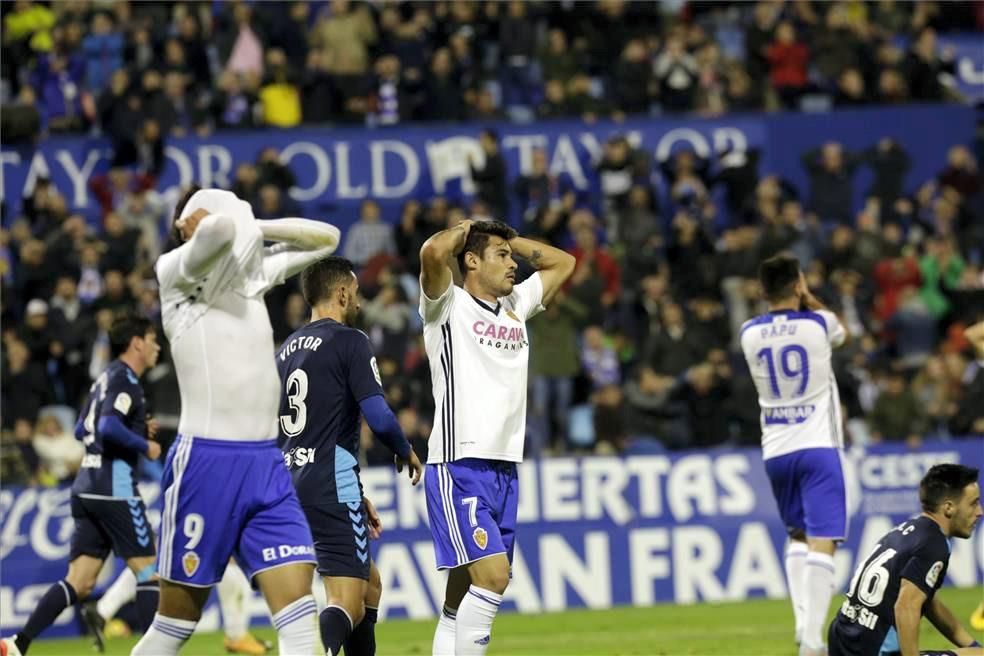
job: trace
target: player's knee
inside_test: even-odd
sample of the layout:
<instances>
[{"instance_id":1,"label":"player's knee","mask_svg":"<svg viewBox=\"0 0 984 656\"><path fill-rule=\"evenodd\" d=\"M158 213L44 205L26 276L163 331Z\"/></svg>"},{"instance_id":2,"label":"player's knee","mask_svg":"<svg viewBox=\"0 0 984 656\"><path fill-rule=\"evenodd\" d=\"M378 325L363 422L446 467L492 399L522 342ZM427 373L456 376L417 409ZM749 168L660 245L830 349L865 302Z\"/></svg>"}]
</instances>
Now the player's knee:
<instances>
[{"instance_id":1,"label":"player's knee","mask_svg":"<svg viewBox=\"0 0 984 656\"><path fill-rule=\"evenodd\" d=\"M73 577L71 573L65 578L75 591L78 598L80 600L86 599L92 592L95 586L96 581L95 577L83 576L77 575Z\"/></svg>"},{"instance_id":2,"label":"player's knee","mask_svg":"<svg viewBox=\"0 0 984 656\"><path fill-rule=\"evenodd\" d=\"M472 583L480 587L499 594L503 593L507 587L509 582L509 572L508 568L488 568L476 572L472 579Z\"/></svg>"}]
</instances>

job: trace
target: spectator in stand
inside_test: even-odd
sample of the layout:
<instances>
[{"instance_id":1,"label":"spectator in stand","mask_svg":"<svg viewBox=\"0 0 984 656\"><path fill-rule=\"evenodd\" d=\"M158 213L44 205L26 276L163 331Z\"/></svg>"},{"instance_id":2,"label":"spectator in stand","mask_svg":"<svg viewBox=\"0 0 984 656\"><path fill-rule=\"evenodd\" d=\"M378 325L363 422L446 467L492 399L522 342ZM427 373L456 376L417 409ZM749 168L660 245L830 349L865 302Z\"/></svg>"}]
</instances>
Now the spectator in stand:
<instances>
[{"instance_id":1,"label":"spectator in stand","mask_svg":"<svg viewBox=\"0 0 984 656\"><path fill-rule=\"evenodd\" d=\"M611 385L618 385L621 380L620 364L615 350L611 342L600 326L592 325L585 329L582 336L581 363L585 373L595 392Z\"/></svg>"},{"instance_id":2,"label":"spectator in stand","mask_svg":"<svg viewBox=\"0 0 984 656\"><path fill-rule=\"evenodd\" d=\"M42 112L42 119L47 131L80 131L88 123L85 114L86 106L93 103L84 88L85 65L79 55L54 53L39 56L36 68L31 76L32 85L36 91Z\"/></svg>"},{"instance_id":3,"label":"spectator in stand","mask_svg":"<svg viewBox=\"0 0 984 656\"><path fill-rule=\"evenodd\" d=\"M106 269L116 269L127 272L132 271L136 266L139 255L146 261L146 252L140 253L140 243L141 233L139 229L127 226L119 215L114 211L105 216L103 224L103 239L107 245L102 261Z\"/></svg>"},{"instance_id":4,"label":"spectator in stand","mask_svg":"<svg viewBox=\"0 0 984 656\"><path fill-rule=\"evenodd\" d=\"M396 252L393 227L390 223L381 220L381 213L378 203L368 198L361 203L359 220L348 230L343 251L344 257L352 262L358 269L362 267L374 257L380 254L392 254Z\"/></svg>"},{"instance_id":5,"label":"spectator in stand","mask_svg":"<svg viewBox=\"0 0 984 656\"><path fill-rule=\"evenodd\" d=\"M951 52L945 51L945 58L940 58L937 54L936 32L933 28L927 27L918 33L906 58L905 65L906 78L908 79L912 98L917 101L943 101L947 92L941 80L942 74L947 73L952 75L956 69Z\"/></svg>"},{"instance_id":6,"label":"spectator in stand","mask_svg":"<svg viewBox=\"0 0 984 656\"><path fill-rule=\"evenodd\" d=\"M578 342L579 329L587 313L587 307L561 290L543 313L529 323L531 395L531 415L540 433L533 431L538 438L545 434L547 439L540 439L535 446L534 453L545 447L555 451L562 451L566 441L568 420L567 413L573 398L573 382L580 369Z\"/></svg>"},{"instance_id":7,"label":"spectator in stand","mask_svg":"<svg viewBox=\"0 0 984 656\"><path fill-rule=\"evenodd\" d=\"M415 105L411 91L401 76L400 60L395 55L386 55L379 58L375 64L375 72L374 93L371 102L375 124L386 126L393 125L410 120L415 110Z\"/></svg>"},{"instance_id":8,"label":"spectator in stand","mask_svg":"<svg viewBox=\"0 0 984 656\"><path fill-rule=\"evenodd\" d=\"M906 103L909 99L908 83L900 72L894 69L885 69L880 72L878 80L878 98L879 102L886 105Z\"/></svg>"},{"instance_id":9,"label":"spectator in stand","mask_svg":"<svg viewBox=\"0 0 984 656\"><path fill-rule=\"evenodd\" d=\"M586 122L591 123L608 114L609 109L605 101L594 93L592 79L586 74L582 72L575 75L568 84L566 97L567 101L568 115L577 116Z\"/></svg>"},{"instance_id":10,"label":"spectator in stand","mask_svg":"<svg viewBox=\"0 0 984 656\"><path fill-rule=\"evenodd\" d=\"M871 440L876 443L884 441L904 441L911 449L916 449L921 445L924 432L928 426L924 410L908 387L904 373L899 370L889 370L884 376L883 387L868 418L868 422L871 430Z\"/></svg>"},{"instance_id":11,"label":"spectator in stand","mask_svg":"<svg viewBox=\"0 0 984 656\"><path fill-rule=\"evenodd\" d=\"M509 208L507 192L507 170L504 158L500 151L498 133L491 129L483 129L479 136L479 142L484 155L484 162L481 168L477 168L475 159L470 159L469 164L471 175L477 187L476 196L488 209L493 219L509 223Z\"/></svg>"},{"instance_id":12,"label":"spectator in stand","mask_svg":"<svg viewBox=\"0 0 984 656\"><path fill-rule=\"evenodd\" d=\"M370 69L370 48L376 44L378 37L376 26L368 5L364 3L351 3L347 0L332 0L328 9L322 13L312 31L311 43L324 51L329 71L333 73L353 73L366 74Z\"/></svg>"},{"instance_id":13,"label":"spectator in stand","mask_svg":"<svg viewBox=\"0 0 984 656\"><path fill-rule=\"evenodd\" d=\"M871 100L866 90L864 79L859 71L855 68L848 68L841 73L837 81L837 88L834 99L834 107L847 109L862 106L868 104Z\"/></svg>"},{"instance_id":14,"label":"spectator in stand","mask_svg":"<svg viewBox=\"0 0 984 656\"><path fill-rule=\"evenodd\" d=\"M671 112L683 112L693 109L696 89L698 68L695 59L686 52L683 39L677 35L670 35L667 40L665 48L655 60L654 73L660 85L660 104L664 111Z\"/></svg>"},{"instance_id":15,"label":"spectator in stand","mask_svg":"<svg viewBox=\"0 0 984 656\"><path fill-rule=\"evenodd\" d=\"M566 89L564 83L558 79L548 79L544 86L544 99L537 108L537 115L541 118L549 119L552 118L560 118L570 116L572 112L568 104L566 96Z\"/></svg>"},{"instance_id":16,"label":"spectator in stand","mask_svg":"<svg viewBox=\"0 0 984 656\"><path fill-rule=\"evenodd\" d=\"M689 440L688 431L680 403L673 396L681 388L674 377L659 374L648 366L640 366L632 379L627 382L623 389L626 403L625 429L629 437L633 439L654 440L664 447L669 449L684 448Z\"/></svg>"},{"instance_id":17,"label":"spectator in stand","mask_svg":"<svg viewBox=\"0 0 984 656\"><path fill-rule=\"evenodd\" d=\"M648 341L641 345L642 362L652 367L657 373L672 376L679 375L702 360L703 352L707 350L707 345L701 345L698 341L699 336L690 332L687 325L684 312L680 305L668 299L660 307L659 331L650 335Z\"/></svg>"},{"instance_id":18,"label":"spectator in stand","mask_svg":"<svg viewBox=\"0 0 984 656\"><path fill-rule=\"evenodd\" d=\"M887 137L879 140L877 144L864 151L862 158L871 167L874 177L871 188L867 191L868 196L878 199L881 207L886 208L892 207L897 199L902 197L905 191L904 186L906 176L910 168L910 158L904 147L893 139Z\"/></svg>"},{"instance_id":19,"label":"spectator in stand","mask_svg":"<svg viewBox=\"0 0 984 656\"><path fill-rule=\"evenodd\" d=\"M453 74L450 52L447 48L438 48L434 53L431 59L430 70L424 85L424 99L420 108L420 119L427 121L458 121L463 119L465 115L464 105L460 89L455 80Z\"/></svg>"},{"instance_id":20,"label":"spectator in stand","mask_svg":"<svg viewBox=\"0 0 984 656\"><path fill-rule=\"evenodd\" d=\"M594 229L588 226L573 227L575 245L571 252L579 266L583 263L590 263L591 267L600 275L604 286L599 300L603 308L607 311L612 308L619 299L621 291L620 270L616 260L605 247L599 245L597 236Z\"/></svg>"},{"instance_id":21,"label":"spectator in stand","mask_svg":"<svg viewBox=\"0 0 984 656\"><path fill-rule=\"evenodd\" d=\"M520 214L526 222L530 222L544 208L550 205L557 197L559 193L559 180L548 172L547 152L542 148L538 148L533 151L531 158L531 169L529 173L519 176L514 183L514 190L519 203Z\"/></svg>"},{"instance_id":22,"label":"spectator in stand","mask_svg":"<svg viewBox=\"0 0 984 656\"><path fill-rule=\"evenodd\" d=\"M5 347L6 365L3 369L3 426L11 429L17 420L23 420L32 423L37 416L40 408L52 399L47 380L43 360L36 360L31 357L30 349L19 338L4 339Z\"/></svg>"},{"instance_id":23,"label":"spectator in stand","mask_svg":"<svg viewBox=\"0 0 984 656\"><path fill-rule=\"evenodd\" d=\"M204 103L208 97L201 94L195 94L195 99L190 98L187 92L188 87L185 75L173 71L167 73L164 79L165 112L161 128L164 133L175 138L180 138L195 134L203 137L207 132L208 107Z\"/></svg>"},{"instance_id":24,"label":"spectator in stand","mask_svg":"<svg viewBox=\"0 0 984 656\"><path fill-rule=\"evenodd\" d=\"M853 176L860 162L859 158L845 151L842 145L836 142L828 142L820 148L809 151L803 155L802 160L810 179L810 184L808 208L825 222L849 223L851 218L851 208L853 200Z\"/></svg>"},{"instance_id":25,"label":"spectator in stand","mask_svg":"<svg viewBox=\"0 0 984 656\"><path fill-rule=\"evenodd\" d=\"M769 77L773 88L776 92L783 106L788 109L797 109L800 96L805 92L808 80L807 69L810 62L810 51L806 44L798 40L795 28L790 21L781 21L776 28L775 39L766 49L766 54L770 67Z\"/></svg>"},{"instance_id":26,"label":"spectator in stand","mask_svg":"<svg viewBox=\"0 0 984 656\"><path fill-rule=\"evenodd\" d=\"M290 197L288 193L272 182L267 182L260 185L254 209L256 218L266 220L295 216L301 213L298 204Z\"/></svg>"},{"instance_id":27,"label":"spectator in stand","mask_svg":"<svg viewBox=\"0 0 984 656\"><path fill-rule=\"evenodd\" d=\"M53 280L57 270L56 264L47 257L45 243L38 240L31 239L21 244L18 264L14 269L15 288L20 299L43 298L48 298L52 292Z\"/></svg>"},{"instance_id":28,"label":"spectator in stand","mask_svg":"<svg viewBox=\"0 0 984 656\"><path fill-rule=\"evenodd\" d=\"M296 179L292 170L280 160L280 152L274 147L266 147L258 154L256 166L256 183L261 186L269 184L274 186L285 193L296 185Z\"/></svg>"},{"instance_id":29,"label":"spectator in stand","mask_svg":"<svg viewBox=\"0 0 984 656\"><path fill-rule=\"evenodd\" d=\"M272 49L266 55L266 73L258 95L262 110L263 120L266 125L284 128L297 126L302 121L300 92L295 76L288 66L288 62L284 50Z\"/></svg>"},{"instance_id":30,"label":"spectator in stand","mask_svg":"<svg viewBox=\"0 0 984 656\"><path fill-rule=\"evenodd\" d=\"M977 163L972 153L966 146L958 145L950 148L947 155L947 166L938 173L937 178L938 185L951 187L966 197L972 197L984 188L984 178L978 169Z\"/></svg>"},{"instance_id":31,"label":"spectator in stand","mask_svg":"<svg viewBox=\"0 0 984 656\"><path fill-rule=\"evenodd\" d=\"M68 405L75 405L88 388L88 380L86 362L88 356L86 352L94 325L90 310L83 306L78 296L76 278L72 275L60 275L56 283L55 292L49 303L49 320L63 350L59 367L61 377L65 390L65 400Z\"/></svg>"},{"instance_id":32,"label":"spectator in stand","mask_svg":"<svg viewBox=\"0 0 984 656\"><path fill-rule=\"evenodd\" d=\"M721 377L714 365L708 362L702 362L690 368L682 375L684 384L679 394L685 406L690 439L689 448L706 448L722 444L729 439L728 413L721 411L730 403L730 392L727 380Z\"/></svg>"},{"instance_id":33,"label":"spectator in stand","mask_svg":"<svg viewBox=\"0 0 984 656\"><path fill-rule=\"evenodd\" d=\"M260 24L254 20L252 4L241 2L228 6L232 7L231 17L226 10L218 16L215 40L220 60L225 71L251 76L262 77L264 70L264 45L262 40Z\"/></svg>"},{"instance_id":34,"label":"spectator in stand","mask_svg":"<svg viewBox=\"0 0 984 656\"><path fill-rule=\"evenodd\" d=\"M42 471L40 478L42 483L51 486L70 481L78 470L85 452L85 448L68 427L64 426L56 414L42 412L38 420L32 440L32 448L39 458Z\"/></svg>"},{"instance_id":35,"label":"spectator in stand","mask_svg":"<svg viewBox=\"0 0 984 656\"><path fill-rule=\"evenodd\" d=\"M532 69L533 59L536 52L536 19L527 15L530 5L523 0L510 0L506 6L506 13L501 19L499 30L499 42L502 80L503 105L507 107L516 106L533 107L533 90Z\"/></svg>"},{"instance_id":36,"label":"spectator in stand","mask_svg":"<svg viewBox=\"0 0 984 656\"><path fill-rule=\"evenodd\" d=\"M651 103L658 94L658 85L653 76L652 66L648 60L645 44L641 39L633 39L628 42L614 71L614 89L615 103L619 110L628 114L643 114L648 113Z\"/></svg>"},{"instance_id":37,"label":"spectator in stand","mask_svg":"<svg viewBox=\"0 0 984 656\"><path fill-rule=\"evenodd\" d=\"M108 83L113 73L123 67L123 57L124 39L122 34L116 27L110 14L99 10L92 17L90 32L83 40L82 49L86 59L86 83L89 90L98 94Z\"/></svg>"},{"instance_id":38,"label":"spectator in stand","mask_svg":"<svg viewBox=\"0 0 984 656\"><path fill-rule=\"evenodd\" d=\"M177 17L177 38L182 47L188 71L191 77L190 83L200 91L206 91L210 89L213 80L208 51L206 45L209 41L203 33L200 21L193 11L187 9L183 14ZM296 3L300 6L305 6L307 3ZM190 5L193 7L201 5Z\"/></svg>"},{"instance_id":39,"label":"spectator in stand","mask_svg":"<svg viewBox=\"0 0 984 656\"><path fill-rule=\"evenodd\" d=\"M254 107L258 99L256 91L256 85L249 80L256 80L243 74L226 71L219 76L217 92L212 96L211 108L212 122L216 127L229 129L236 128L243 129L253 127L254 123Z\"/></svg>"},{"instance_id":40,"label":"spectator in stand","mask_svg":"<svg viewBox=\"0 0 984 656\"><path fill-rule=\"evenodd\" d=\"M877 291L873 308L875 318L882 322L887 321L897 310L902 300L904 291L908 288L918 288L921 283L918 262L912 257L899 256L881 261L875 266L873 275Z\"/></svg>"},{"instance_id":41,"label":"spectator in stand","mask_svg":"<svg viewBox=\"0 0 984 656\"><path fill-rule=\"evenodd\" d=\"M542 77L547 80L556 80L563 87L585 66L580 62L575 50L571 49L566 33L562 29L554 28L548 31L545 46L541 49L538 57Z\"/></svg>"}]
</instances>

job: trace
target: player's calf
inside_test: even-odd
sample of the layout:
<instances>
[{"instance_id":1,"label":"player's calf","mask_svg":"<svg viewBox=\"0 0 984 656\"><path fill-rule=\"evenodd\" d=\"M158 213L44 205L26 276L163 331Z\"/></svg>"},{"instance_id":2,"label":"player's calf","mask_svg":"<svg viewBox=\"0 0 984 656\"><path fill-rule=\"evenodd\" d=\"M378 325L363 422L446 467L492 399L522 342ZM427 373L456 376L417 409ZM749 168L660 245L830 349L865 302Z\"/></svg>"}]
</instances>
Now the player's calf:
<instances>
[{"instance_id":1,"label":"player's calf","mask_svg":"<svg viewBox=\"0 0 984 656\"><path fill-rule=\"evenodd\" d=\"M134 573L136 580L136 603L140 624L141 631L146 632L152 623L159 604L159 594L160 590L156 567L156 556L148 557L135 557L127 560L128 567Z\"/></svg>"},{"instance_id":2,"label":"player's calf","mask_svg":"<svg viewBox=\"0 0 984 656\"><path fill-rule=\"evenodd\" d=\"M131 656L175 656L184 644L191 636L201 616L201 613L211 591L208 587L201 588L188 586L162 580L160 584L160 596L159 607L149 628L131 652Z\"/></svg>"},{"instance_id":3,"label":"player's calf","mask_svg":"<svg viewBox=\"0 0 984 656\"><path fill-rule=\"evenodd\" d=\"M257 573L254 578L266 600L272 616L273 623L278 633L279 654L291 655L300 654L306 655L313 653L317 637L315 618L317 610L311 591L312 566L304 562L294 562Z\"/></svg>"},{"instance_id":4,"label":"player's calf","mask_svg":"<svg viewBox=\"0 0 984 656\"><path fill-rule=\"evenodd\" d=\"M492 624L502 601L502 596L508 584L509 578L509 563L505 553L497 555L468 564L468 571L472 582L457 610L455 637L455 654L464 656L484 654L490 641Z\"/></svg>"}]
</instances>

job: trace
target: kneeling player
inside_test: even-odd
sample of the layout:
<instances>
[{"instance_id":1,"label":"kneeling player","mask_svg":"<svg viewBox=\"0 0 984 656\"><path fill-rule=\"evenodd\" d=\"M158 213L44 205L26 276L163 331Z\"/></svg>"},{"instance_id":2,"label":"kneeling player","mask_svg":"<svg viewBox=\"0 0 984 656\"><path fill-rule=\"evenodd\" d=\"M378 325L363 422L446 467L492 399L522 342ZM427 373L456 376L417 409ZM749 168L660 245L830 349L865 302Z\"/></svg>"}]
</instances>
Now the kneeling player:
<instances>
[{"instance_id":1,"label":"kneeling player","mask_svg":"<svg viewBox=\"0 0 984 656\"><path fill-rule=\"evenodd\" d=\"M977 469L954 464L933 466L920 483L920 497L923 513L916 518L902 523L882 538L868 557L856 570L842 605L828 632L829 656L878 656L887 633L894 626L898 632L899 650L902 656L930 655L984 656L984 650L960 624L953 614L935 595L944 580L950 556L948 538L969 538L977 521L983 515ZM951 651L919 651L919 625L922 614L949 640L962 649Z\"/></svg>"},{"instance_id":2,"label":"kneeling player","mask_svg":"<svg viewBox=\"0 0 984 656\"><path fill-rule=\"evenodd\" d=\"M302 507L312 531L319 572L323 577L329 606L320 614L321 636L327 655L336 656L344 644L346 656L370 656L375 653L374 627L379 596L378 578L369 553L368 538L378 527L378 517L362 495L358 462L361 413L377 437L396 454L398 472L407 464L415 486L423 469L384 398L380 377L367 335L351 326L359 315L358 282L350 262L334 256L312 264L301 275L302 294L312 310L312 321L295 332L283 343L276 360L282 383L280 410L280 444Z\"/></svg>"},{"instance_id":3,"label":"kneeling player","mask_svg":"<svg viewBox=\"0 0 984 656\"><path fill-rule=\"evenodd\" d=\"M154 329L148 319L125 316L114 321L109 333L111 348L115 358L94 383L75 430L76 436L85 444L86 454L72 488L71 505L75 528L72 538L68 573L65 578L52 586L41 599L22 630L11 639L3 640L4 652L19 656L26 653L31 641L54 622L61 612L89 595L111 550L124 559L136 577L137 606L144 629L150 625L157 607L158 597L154 539L144 503L137 490L134 474L140 454L156 460L161 454L160 446L152 440L156 433L156 423L146 421L144 397L138 378L156 364L160 350Z\"/></svg>"}]
</instances>

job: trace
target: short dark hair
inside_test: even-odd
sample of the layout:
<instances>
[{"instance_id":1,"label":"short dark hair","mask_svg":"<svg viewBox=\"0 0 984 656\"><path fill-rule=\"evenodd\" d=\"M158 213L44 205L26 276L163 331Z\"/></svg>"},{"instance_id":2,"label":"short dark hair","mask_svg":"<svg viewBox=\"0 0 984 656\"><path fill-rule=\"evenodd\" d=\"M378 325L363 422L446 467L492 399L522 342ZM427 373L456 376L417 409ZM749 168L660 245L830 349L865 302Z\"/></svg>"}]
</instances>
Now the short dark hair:
<instances>
[{"instance_id":1,"label":"short dark hair","mask_svg":"<svg viewBox=\"0 0 984 656\"><path fill-rule=\"evenodd\" d=\"M203 189L199 186L193 183L185 192L179 200L175 207L168 239L163 252L168 252L181 245L184 241L176 225L182 214L187 204L195 193Z\"/></svg>"},{"instance_id":2,"label":"short dark hair","mask_svg":"<svg viewBox=\"0 0 984 656\"><path fill-rule=\"evenodd\" d=\"M109 330L109 337L112 357L116 358L126 352L134 338L143 338L150 332L155 330L152 322L147 318L132 314L122 314L114 318Z\"/></svg>"},{"instance_id":3,"label":"short dark hair","mask_svg":"<svg viewBox=\"0 0 984 656\"><path fill-rule=\"evenodd\" d=\"M793 256L786 253L781 253L765 260L759 266L759 279L766 299L771 302L775 302L791 296L800 276L799 261Z\"/></svg>"},{"instance_id":4,"label":"short dark hair","mask_svg":"<svg viewBox=\"0 0 984 656\"><path fill-rule=\"evenodd\" d=\"M300 282L302 295L307 304L312 307L321 302L327 300L338 286L349 283L354 275L354 265L347 259L336 256L329 256L307 267L300 275Z\"/></svg>"},{"instance_id":5,"label":"short dark hair","mask_svg":"<svg viewBox=\"0 0 984 656\"><path fill-rule=\"evenodd\" d=\"M457 262L462 275L466 273L465 262L465 253L470 252L475 253L481 259L491 236L497 236L507 241L517 237L517 232L506 224L499 221L477 221L472 224L462 249L457 256Z\"/></svg>"},{"instance_id":6,"label":"short dark hair","mask_svg":"<svg viewBox=\"0 0 984 656\"><path fill-rule=\"evenodd\" d=\"M959 500L963 493L964 488L978 481L979 469L957 464L947 463L935 465L929 470L920 483L919 498L923 510L927 512L935 512L947 500Z\"/></svg>"}]
</instances>

